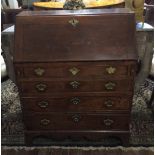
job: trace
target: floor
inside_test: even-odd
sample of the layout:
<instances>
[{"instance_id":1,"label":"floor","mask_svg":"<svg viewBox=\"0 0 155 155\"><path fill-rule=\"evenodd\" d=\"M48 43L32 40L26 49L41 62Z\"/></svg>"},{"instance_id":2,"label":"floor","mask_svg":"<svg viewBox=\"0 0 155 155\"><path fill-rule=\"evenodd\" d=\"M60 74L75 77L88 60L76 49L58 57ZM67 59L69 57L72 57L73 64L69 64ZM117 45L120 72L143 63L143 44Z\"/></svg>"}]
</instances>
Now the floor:
<instances>
[{"instance_id":1,"label":"floor","mask_svg":"<svg viewBox=\"0 0 155 155\"><path fill-rule=\"evenodd\" d=\"M33 147L29 148L23 147L2 147L2 155L153 155L153 147L145 148L147 147L133 147L129 148L119 147L101 147L97 148L93 147L85 147L80 148L74 147L67 148L63 147Z\"/></svg>"}]
</instances>

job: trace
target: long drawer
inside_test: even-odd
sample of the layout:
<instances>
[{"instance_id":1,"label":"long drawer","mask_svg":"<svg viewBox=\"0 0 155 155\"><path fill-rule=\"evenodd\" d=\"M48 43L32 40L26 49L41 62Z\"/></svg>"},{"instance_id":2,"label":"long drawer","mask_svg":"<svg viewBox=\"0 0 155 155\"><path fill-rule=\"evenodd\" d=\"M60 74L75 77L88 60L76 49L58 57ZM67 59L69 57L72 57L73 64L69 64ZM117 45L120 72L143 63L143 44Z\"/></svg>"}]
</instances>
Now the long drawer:
<instances>
[{"instance_id":1,"label":"long drawer","mask_svg":"<svg viewBox=\"0 0 155 155\"><path fill-rule=\"evenodd\" d=\"M24 116L25 118L26 129L29 130L74 130L128 130L129 128L129 115L125 115L103 114L92 114L72 113L68 114L62 113L56 113L42 114L35 113L27 115Z\"/></svg>"},{"instance_id":2,"label":"long drawer","mask_svg":"<svg viewBox=\"0 0 155 155\"><path fill-rule=\"evenodd\" d=\"M71 78L75 77L86 78L102 78L110 76L111 77L122 77L120 76L127 77L132 76L134 72L135 62L129 61L107 61L103 62L76 62L56 63L29 63L19 64L15 64L16 72L17 77L24 78Z\"/></svg>"},{"instance_id":3,"label":"long drawer","mask_svg":"<svg viewBox=\"0 0 155 155\"><path fill-rule=\"evenodd\" d=\"M95 81L91 80L83 80L79 81L75 80L71 81L67 80L63 80L59 81L60 80L48 81L20 81L20 89L22 93L21 95L23 96L27 96L48 94L52 95L52 93L71 92L117 92L132 91L133 85L133 80L131 79L123 79L119 80L99 80Z\"/></svg>"},{"instance_id":4,"label":"long drawer","mask_svg":"<svg viewBox=\"0 0 155 155\"><path fill-rule=\"evenodd\" d=\"M94 112L99 111L110 111L114 110L117 111L124 110L128 110L130 109L130 105L132 98L133 97L129 96L125 95L127 96L109 96L105 97L101 96L95 97L97 96L70 96L55 98L56 97L51 98L47 97L29 98L21 98L22 103L25 111L28 112L67 112L65 111L72 112L86 112L90 111Z\"/></svg>"}]
</instances>

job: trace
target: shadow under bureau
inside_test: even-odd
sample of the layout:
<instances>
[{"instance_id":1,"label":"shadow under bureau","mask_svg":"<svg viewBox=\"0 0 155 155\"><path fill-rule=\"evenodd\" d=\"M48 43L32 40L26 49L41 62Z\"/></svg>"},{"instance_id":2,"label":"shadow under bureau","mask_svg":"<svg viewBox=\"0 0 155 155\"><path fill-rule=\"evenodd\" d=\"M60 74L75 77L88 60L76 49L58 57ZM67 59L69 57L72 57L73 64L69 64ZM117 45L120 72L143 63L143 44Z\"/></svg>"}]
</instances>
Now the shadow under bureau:
<instances>
[{"instance_id":1,"label":"shadow under bureau","mask_svg":"<svg viewBox=\"0 0 155 155\"><path fill-rule=\"evenodd\" d=\"M17 85L20 92L20 98L23 111L23 117L25 125L25 137L27 145L31 145L34 138L39 136L50 137L56 140L63 140L67 138L74 140L80 140L84 139L90 141L103 139L105 137L112 136L119 137L125 145L128 143L130 133L129 128L133 94L134 78L136 70L137 60L135 37L135 22L134 13L124 9L89 9L72 11L67 10L43 11L25 11L16 16L15 37L15 49L13 59Z\"/></svg>"}]
</instances>

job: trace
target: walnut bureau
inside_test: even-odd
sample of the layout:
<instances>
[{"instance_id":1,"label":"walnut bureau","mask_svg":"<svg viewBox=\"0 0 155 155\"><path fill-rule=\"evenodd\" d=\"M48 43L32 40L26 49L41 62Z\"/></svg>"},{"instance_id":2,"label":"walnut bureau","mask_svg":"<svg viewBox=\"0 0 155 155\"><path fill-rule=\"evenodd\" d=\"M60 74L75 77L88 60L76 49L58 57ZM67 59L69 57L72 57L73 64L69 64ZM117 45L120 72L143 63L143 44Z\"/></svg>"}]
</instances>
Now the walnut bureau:
<instances>
[{"instance_id":1,"label":"walnut bureau","mask_svg":"<svg viewBox=\"0 0 155 155\"><path fill-rule=\"evenodd\" d=\"M33 139L38 136L49 137L53 139L62 141L67 138L74 140L82 140L99 141L105 137L114 136L120 138L124 145L128 143L130 133L129 128L132 103L134 80L136 70L137 60L135 37L135 20L134 13L124 9L90 9L86 10L68 11L70 10L41 11L25 11L16 16L15 35L15 49L13 59L17 85L19 89L25 127L25 138L27 146L33 144Z\"/></svg>"}]
</instances>

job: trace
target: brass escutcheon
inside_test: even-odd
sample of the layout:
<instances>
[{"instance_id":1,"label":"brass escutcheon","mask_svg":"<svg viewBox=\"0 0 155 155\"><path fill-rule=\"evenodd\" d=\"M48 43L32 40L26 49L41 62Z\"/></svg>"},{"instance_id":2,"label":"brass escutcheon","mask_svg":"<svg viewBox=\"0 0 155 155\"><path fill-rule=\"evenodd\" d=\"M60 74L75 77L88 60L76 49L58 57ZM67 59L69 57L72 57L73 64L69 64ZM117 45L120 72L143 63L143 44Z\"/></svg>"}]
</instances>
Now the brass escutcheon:
<instances>
[{"instance_id":1,"label":"brass escutcheon","mask_svg":"<svg viewBox=\"0 0 155 155\"><path fill-rule=\"evenodd\" d=\"M105 84L105 88L108 90L114 90L114 89L116 86L116 84L112 82L109 82Z\"/></svg>"},{"instance_id":2,"label":"brass escutcheon","mask_svg":"<svg viewBox=\"0 0 155 155\"><path fill-rule=\"evenodd\" d=\"M70 102L75 105L79 104L80 103L80 99L78 97L75 97L71 98Z\"/></svg>"},{"instance_id":3,"label":"brass escutcheon","mask_svg":"<svg viewBox=\"0 0 155 155\"><path fill-rule=\"evenodd\" d=\"M109 108L113 106L113 101L109 100L108 100L104 102L105 106Z\"/></svg>"},{"instance_id":4,"label":"brass escutcheon","mask_svg":"<svg viewBox=\"0 0 155 155\"><path fill-rule=\"evenodd\" d=\"M75 67L74 67L68 70L72 73L72 75L76 76L75 75L79 72L81 71L77 68Z\"/></svg>"},{"instance_id":5,"label":"brass escutcheon","mask_svg":"<svg viewBox=\"0 0 155 155\"><path fill-rule=\"evenodd\" d=\"M73 89L77 89L80 85L80 83L76 81L72 81L71 83L70 81L70 85L71 85Z\"/></svg>"},{"instance_id":6,"label":"brass escutcheon","mask_svg":"<svg viewBox=\"0 0 155 155\"><path fill-rule=\"evenodd\" d=\"M47 119L43 119L40 121L41 125L44 125L45 126L50 124L50 120Z\"/></svg>"},{"instance_id":7,"label":"brass escutcheon","mask_svg":"<svg viewBox=\"0 0 155 155\"><path fill-rule=\"evenodd\" d=\"M105 121L104 119L104 124L107 126L111 126L114 122L114 121L110 119L106 119Z\"/></svg>"},{"instance_id":8,"label":"brass escutcheon","mask_svg":"<svg viewBox=\"0 0 155 155\"><path fill-rule=\"evenodd\" d=\"M44 84L40 83L41 84L38 84L35 86L38 91L40 92L44 92L46 90L47 86L48 85Z\"/></svg>"},{"instance_id":9,"label":"brass escutcheon","mask_svg":"<svg viewBox=\"0 0 155 155\"><path fill-rule=\"evenodd\" d=\"M69 20L69 23L74 27L76 27L79 23L79 21L78 20L73 18L74 19Z\"/></svg>"},{"instance_id":10,"label":"brass escutcheon","mask_svg":"<svg viewBox=\"0 0 155 155\"><path fill-rule=\"evenodd\" d=\"M107 67L106 70L108 74L114 74L116 72L116 68L111 66L109 67Z\"/></svg>"},{"instance_id":11,"label":"brass escutcheon","mask_svg":"<svg viewBox=\"0 0 155 155\"><path fill-rule=\"evenodd\" d=\"M41 108L47 108L49 104L49 103L45 101L42 101L38 103L38 106Z\"/></svg>"},{"instance_id":12,"label":"brass escutcheon","mask_svg":"<svg viewBox=\"0 0 155 155\"><path fill-rule=\"evenodd\" d=\"M42 76L44 74L45 70L41 68L36 68L34 71L37 76Z\"/></svg>"},{"instance_id":13,"label":"brass escutcheon","mask_svg":"<svg viewBox=\"0 0 155 155\"><path fill-rule=\"evenodd\" d=\"M72 116L73 121L76 123L78 123L80 121L81 117L80 115L76 114Z\"/></svg>"}]
</instances>

